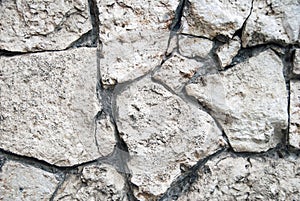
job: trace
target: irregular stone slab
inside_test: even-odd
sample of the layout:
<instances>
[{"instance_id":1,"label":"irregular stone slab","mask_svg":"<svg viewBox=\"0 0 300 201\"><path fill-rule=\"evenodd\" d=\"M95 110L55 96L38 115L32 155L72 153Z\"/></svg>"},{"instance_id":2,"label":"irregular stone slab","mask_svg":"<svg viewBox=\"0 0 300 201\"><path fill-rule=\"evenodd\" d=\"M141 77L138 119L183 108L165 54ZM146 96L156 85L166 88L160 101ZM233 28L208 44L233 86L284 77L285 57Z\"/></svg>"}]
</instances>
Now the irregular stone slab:
<instances>
[{"instance_id":1,"label":"irregular stone slab","mask_svg":"<svg viewBox=\"0 0 300 201\"><path fill-rule=\"evenodd\" d=\"M96 48L80 48L67 51L30 54L11 57L0 57L0 86L1 90L0 103L0 147L8 151L18 154L36 158L60 166L69 166L93 160L108 153L112 152L115 142L111 136L115 136L113 132L109 132L101 133L101 129L98 129L100 133L95 133L94 117L100 109L96 96L97 68ZM95 140L96 137L103 141L97 140L100 147L99 152ZM101 143L104 143L105 149L101 149Z\"/></svg>"},{"instance_id":2,"label":"irregular stone slab","mask_svg":"<svg viewBox=\"0 0 300 201\"><path fill-rule=\"evenodd\" d=\"M272 42L284 44L293 43L299 43L300 11L300 5L299 1L293 0L288 0L284 1L278 0L272 0L266 1L254 0L252 13L248 19L245 25L242 36L243 47L250 46Z\"/></svg>"},{"instance_id":3,"label":"irregular stone slab","mask_svg":"<svg viewBox=\"0 0 300 201\"><path fill-rule=\"evenodd\" d=\"M296 148L300 149L300 81L291 81L290 84L290 119L289 138L289 144L295 147Z\"/></svg>"},{"instance_id":4,"label":"irregular stone slab","mask_svg":"<svg viewBox=\"0 0 300 201\"><path fill-rule=\"evenodd\" d=\"M293 64L293 73L299 75L300 75L300 49L296 49L295 52Z\"/></svg>"},{"instance_id":5,"label":"irregular stone slab","mask_svg":"<svg viewBox=\"0 0 300 201\"><path fill-rule=\"evenodd\" d=\"M40 169L18 163L19 162L7 161L2 167L0 174L0 200L6 201L13 200L41 200L45 201L50 199L53 193L54 193L59 182L56 178L56 175L47 172Z\"/></svg>"},{"instance_id":6,"label":"irregular stone slab","mask_svg":"<svg viewBox=\"0 0 300 201\"><path fill-rule=\"evenodd\" d=\"M193 59L188 59L181 56L177 54L175 54L163 64L159 70L153 75L153 78L163 83L175 92L179 94L183 87L189 80L197 71L203 64Z\"/></svg>"},{"instance_id":7,"label":"irregular stone slab","mask_svg":"<svg viewBox=\"0 0 300 201\"><path fill-rule=\"evenodd\" d=\"M298 200L300 195L300 171L300 162L299 158L279 159L264 157L254 157L246 158L240 157L222 156L206 163L204 167L200 168L198 172L198 179L190 188L191 190L187 192L178 199L178 201L207 200Z\"/></svg>"},{"instance_id":8,"label":"irregular stone slab","mask_svg":"<svg viewBox=\"0 0 300 201\"><path fill-rule=\"evenodd\" d=\"M287 104L287 93L285 84L285 80L283 76L283 64L273 51L267 50L254 57L227 70L219 74L215 74L199 77L194 83L187 85L186 90L188 95L195 97L202 104L212 111L214 117L218 119L229 139L231 145L235 151L243 151L256 152L265 151L281 142L282 134L282 129L286 129L288 123Z\"/></svg>"},{"instance_id":9,"label":"irregular stone slab","mask_svg":"<svg viewBox=\"0 0 300 201\"><path fill-rule=\"evenodd\" d=\"M207 37L211 39L219 35L223 35L231 38L237 30L241 28L248 15L250 14L252 0L238 1L205 0L201 1L195 0L190 0L189 3L190 3L183 15L183 28L182 32L185 33L199 36L203 36Z\"/></svg>"},{"instance_id":10,"label":"irregular stone slab","mask_svg":"<svg viewBox=\"0 0 300 201\"><path fill-rule=\"evenodd\" d=\"M217 56L218 56L219 62L222 68L223 68L231 64L232 60L237 54L241 46L241 42L239 38L237 37L235 37L227 43L218 48L216 52Z\"/></svg>"},{"instance_id":11,"label":"irregular stone slab","mask_svg":"<svg viewBox=\"0 0 300 201\"><path fill-rule=\"evenodd\" d=\"M127 87L117 96L116 103L116 117L118 129L121 136L124 140L128 147L131 158L129 162L129 168L132 172L131 182L137 187L134 191L135 196L140 200L157 200L160 195L165 192L172 182L180 173L180 165L188 166L195 165L198 160L213 153L221 148L220 146L226 146L222 137L222 133L216 125L213 119L206 113L194 105L184 101L180 98L170 92L160 85L152 82L150 78L146 77L134 83Z\"/></svg>"},{"instance_id":12,"label":"irregular stone slab","mask_svg":"<svg viewBox=\"0 0 300 201\"><path fill-rule=\"evenodd\" d=\"M1 21L0 28L0 49L9 51L26 52L49 50L63 50L69 46L87 32L92 29L89 13L88 0L82 0L70 1L64 0L30 1L22 0L10 1L6 0L0 2L0 17Z\"/></svg>"},{"instance_id":13,"label":"irregular stone slab","mask_svg":"<svg viewBox=\"0 0 300 201\"><path fill-rule=\"evenodd\" d=\"M64 181L63 185L59 188L55 197L53 201L64 201L75 200L82 201L115 200L126 201L128 200L126 192L125 180L112 166L104 164L98 165L92 165L84 167L81 175L77 175L73 174L67 175L67 179Z\"/></svg>"},{"instance_id":14,"label":"irregular stone slab","mask_svg":"<svg viewBox=\"0 0 300 201\"><path fill-rule=\"evenodd\" d=\"M179 51L181 55L188 57L193 57L206 58L213 47L213 42L210 40L196 37L192 37L181 35L179 37Z\"/></svg>"},{"instance_id":15,"label":"irregular stone slab","mask_svg":"<svg viewBox=\"0 0 300 201\"><path fill-rule=\"evenodd\" d=\"M101 24L100 27L100 37L103 43L103 47L101 63L100 67L101 71L102 81L104 85L114 85L117 83L121 83L132 80L145 74L158 65L159 65L167 48L168 40L170 34L169 29L178 1L174 0L160 1L150 1L146 3L143 1L136 1L130 0L128 1L98 0L98 5L100 14L99 16Z\"/></svg>"}]
</instances>

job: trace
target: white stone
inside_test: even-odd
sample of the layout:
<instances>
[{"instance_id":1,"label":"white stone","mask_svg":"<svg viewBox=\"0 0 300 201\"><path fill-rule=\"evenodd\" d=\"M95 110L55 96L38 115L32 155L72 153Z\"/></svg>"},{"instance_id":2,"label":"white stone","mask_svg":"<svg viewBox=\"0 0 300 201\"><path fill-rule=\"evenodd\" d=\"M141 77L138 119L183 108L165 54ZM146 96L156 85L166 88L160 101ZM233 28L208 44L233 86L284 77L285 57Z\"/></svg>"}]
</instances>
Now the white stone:
<instances>
[{"instance_id":1,"label":"white stone","mask_svg":"<svg viewBox=\"0 0 300 201\"><path fill-rule=\"evenodd\" d=\"M199 159L206 157L226 145L222 137L222 133L217 126L213 119L205 112L201 110L196 106L183 100L170 92L160 85L152 82L150 78L146 77L126 87L117 97L116 102L116 120L119 132L128 147L131 158L128 164L129 168L132 172L131 182L138 187L134 189L135 196L140 200L156 199L166 191L172 182L180 173L180 164L188 166L195 165Z\"/></svg>"},{"instance_id":2,"label":"white stone","mask_svg":"<svg viewBox=\"0 0 300 201\"><path fill-rule=\"evenodd\" d=\"M237 54L241 46L241 42L239 38L237 37L235 37L227 43L219 47L216 52L217 56L218 56L219 62L222 68L223 68L231 64L232 60Z\"/></svg>"},{"instance_id":3,"label":"white stone","mask_svg":"<svg viewBox=\"0 0 300 201\"><path fill-rule=\"evenodd\" d=\"M54 199L54 201L67 201L71 200L90 201L102 201L110 200L127 201L126 187L124 178L115 170L112 166L104 164L98 165L92 165L84 167L81 175L69 174L63 184L58 190Z\"/></svg>"},{"instance_id":4,"label":"white stone","mask_svg":"<svg viewBox=\"0 0 300 201\"><path fill-rule=\"evenodd\" d=\"M198 170L198 178L196 182L192 184L189 191L183 194L177 201L206 200L298 200L300 195L300 178L299 176L300 162L299 158L295 159L280 159L282 158L275 159L264 157L251 157L247 158L239 157L231 157L228 155L213 159L213 160L206 163L205 166Z\"/></svg>"},{"instance_id":5,"label":"white stone","mask_svg":"<svg viewBox=\"0 0 300 201\"><path fill-rule=\"evenodd\" d=\"M19 200L24 200L28 201L33 200L41 200L45 201L50 199L52 195L55 191L59 182L54 174L44 171L43 170L19 163L18 162L8 161L2 166L0 173L0 200L4 201Z\"/></svg>"},{"instance_id":6,"label":"white stone","mask_svg":"<svg viewBox=\"0 0 300 201\"><path fill-rule=\"evenodd\" d=\"M81 0L71 1L63 0L29 1L23 0L9 1L5 0L0 2L0 17L1 21L0 26L0 49L4 50L21 52L51 50L63 50L69 46L87 32L92 29L91 20L89 14L88 0Z\"/></svg>"},{"instance_id":7,"label":"white stone","mask_svg":"<svg viewBox=\"0 0 300 201\"><path fill-rule=\"evenodd\" d=\"M229 0L231 1L213 0L190 0L189 2L190 4L188 9L184 13L182 32L185 33L200 36L204 36L212 39L219 35L223 35L231 38L238 29L242 28L243 24L250 12L251 4L252 0L237 1Z\"/></svg>"},{"instance_id":8,"label":"white stone","mask_svg":"<svg viewBox=\"0 0 300 201\"><path fill-rule=\"evenodd\" d=\"M154 79L162 83L163 83L173 91L179 94L184 86L192 76L196 73L199 68L201 68L203 64L193 59L188 59L181 56L175 53L172 57L167 60L153 76Z\"/></svg>"},{"instance_id":9,"label":"white stone","mask_svg":"<svg viewBox=\"0 0 300 201\"><path fill-rule=\"evenodd\" d=\"M186 57L195 58L206 58L213 47L213 42L210 40L202 38L197 37L193 37L182 35L180 36L179 37L179 53L184 56Z\"/></svg>"},{"instance_id":10,"label":"white stone","mask_svg":"<svg viewBox=\"0 0 300 201\"><path fill-rule=\"evenodd\" d=\"M281 142L282 134L282 129L287 129L288 119L287 108L288 108L286 87L283 72L283 64L273 51L267 50L254 57L227 70L218 74L214 74L200 77L193 83L186 86L187 94L198 99L198 101L211 110L215 118L217 118L229 139L231 145L235 151L243 151L258 152L265 151L275 146Z\"/></svg>"},{"instance_id":11,"label":"white stone","mask_svg":"<svg viewBox=\"0 0 300 201\"><path fill-rule=\"evenodd\" d=\"M11 57L0 57L0 86L1 90L0 103L0 147L8 151L18 154L36 158L60 166L70 166L96 159L113 151L115 143L113 131L105 132L100 129L96 129L100 132L95 134L94 117L100 109L96 94L97 72L97 60L95 48L81 48L67 51L30 54ZM100 148L96 146L95 138L98 138L98 144ZM100 147L105 147L104 151Z\"/></svg>"},{"instance_id":12,"label":"white stone","mask_svg":"<svg viewBox=\"0 0 300 201\"><path fill-rule=\"evenodd\" d=\"M295 0L287 0L283 1L279 0L273 0L263 1L255 0L253 4L253 8L252 13L248 19L246 23L245 28L243 31L242 40L243 47L273 42L284 44L291 43L299 43L300 15L300 5L299 1Z\"/></svg>"},{"instance_id":13,"label":"white stone","mask_svg":"<svg viewBox=\"0 0 300 201\"><path fill-rule=\"evenodd\" d=\"M102 1L98 0L98 6L100 14L100 38L103 43L103 47L101 63L100 67L101 71L102 81L104 85L114 85L117 83L121 83L132 80L145 74L160 64L167 48L169 36L169 27L171 23L174 12L178 3L176 0L144 1L135 1L131 0L125 1L114 1L110 0Z\"/></svg>"},{"instance_id":14,"label":"white stone","mask_svg":"<svg viewBox=\"0 0 300 201\"><path fill-rule=\"evenodd\" d=\"M296 49L295 52L293 64L293 73L299 75L300 75L300 49Z\"/></svg>"},{"instance_id":15,"label":"white stone","mask_svg":"<svg viewBox=\"0 0 300 201\"><path fill-rule=\"evenodd\" d=\"M290 119L289 138L289 144L295 147L296 148L300 149L300 81L291 81L290 84Z\"/></svg>"}]
</instances>

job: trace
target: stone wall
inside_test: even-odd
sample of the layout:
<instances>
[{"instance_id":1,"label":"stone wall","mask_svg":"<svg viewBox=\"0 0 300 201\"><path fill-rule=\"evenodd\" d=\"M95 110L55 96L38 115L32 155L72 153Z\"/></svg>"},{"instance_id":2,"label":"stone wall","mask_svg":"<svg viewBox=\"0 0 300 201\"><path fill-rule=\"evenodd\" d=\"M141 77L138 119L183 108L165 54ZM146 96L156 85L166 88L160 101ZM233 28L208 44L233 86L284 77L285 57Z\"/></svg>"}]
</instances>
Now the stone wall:
<instances>
[{"instance_id":1,"label":"stone wall","mask_svg":"<svg viewBox=\"0 0 300 201\"><path fill-rule=\"evenodd\" d=\"M0 201L23 200L79 201L120 200L162 201L239 200L299 200L300 194L300 44L299 40L300 14L300 2L296 0L246 0L242 1L204 0L126 0L12 0L0 0Z\"/></svg>"}]
</instances>

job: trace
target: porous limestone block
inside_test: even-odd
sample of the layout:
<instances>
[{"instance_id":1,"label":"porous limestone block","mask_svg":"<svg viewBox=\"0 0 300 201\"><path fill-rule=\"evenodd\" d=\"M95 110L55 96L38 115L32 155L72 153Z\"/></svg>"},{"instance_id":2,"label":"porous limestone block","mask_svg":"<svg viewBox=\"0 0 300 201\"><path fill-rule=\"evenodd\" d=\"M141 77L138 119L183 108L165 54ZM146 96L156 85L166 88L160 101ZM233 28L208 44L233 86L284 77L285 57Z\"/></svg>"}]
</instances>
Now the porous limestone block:
<instances>
[{"instance_id":1,"label":"porous limestone block","mask_svg":"<svg viewBox=\"0 0 300 201\"><path fill-rule=\"evenodd\" d=\"M218 57L219 61L221 67L224 68L229 65L231 64L232 60L237 54L241 47L241 42L239 38L237 37L235 37L227 43L221 46L217 49L216 53Z\"/></svg>"},{"instance_id":2,"label":"porous limestone block","mask_svg":"<svg viewBox=\"0 0 300 201\"><path fill-rule=\"evenodd\" d=\"M295 0L287 0L283 1L279 0L270 0L266 1L254 0L252 13L246 22L245 27L242 34L242 43L243 47L252 46L260 44L268 43L273 42L284 44L295 43L299 43L300 11L300 5L299 1Z\"/></svg>"},{"instance_id":3,"label":"porous limestone block","mask_svg":"<svg viewBox=\"0 0 300 201\"><path fill-rule=\"evenodd\" d=\"M197 161L215 152L226 145L222 137L222 133L217 126L212 117L191 103L187 102L175 95L159 84L152 82L150 78L146 77L121 90L116 99L115 115L119 132L128 147L131 158L128 164L129 168L132 173L131 182L138 188L134 188L134 195L140 200L157 200L169 187L172 182L181 172L180 167L182 165L189 167L196 164Z\"/></svg>"},{"instance_id":4,"label":"porous limestone block","mask_svg":"<svg viewBox=\"0 0 300 201\"><path fill-rule=\"evenodd\" d=\"M295 52L293 63L293 73L299 75L300 75L300 49L296 49Z\"/></svg>"},{"instance_id":5,"label":"porous limestone block","mask_svg":"<svg viewBox=\"0 0 300 201\"><path fill-rule=\"evenodd\" d=\"M208 162L198 170L198 179L192 185L189 190L180 197L177 201L207 200L295 200L299 199L300 193L300 179L299 174L300 166L300 162L299 158L290 158L284 159L280 158L260 157L241 157L226 155L227 156L218 157Z\"/></svg>"},{"instance_id":6,"label":"porous limestone block","mask_svg":"<svg viewBox=\"0 0 300 201\"><path fill-rule=\"evenodd\" d=\"M0 173L0 200L6 201L15 200L41 200L45 201L49 200L55 191L59 182L57 178L56 180L57 175L53 174L37 168L19 163L20 162L7 161L2 167Z\"/></svg>"},{"instance_id":7,"label":"porous limestone block","mask_svg":"<svg viewBox=\"0 0 300 201\"><path fill-rule=\"evenodd\" d=\"M170 33L169 29L178 1L176 0L140 1L127 0L129 1L98 0L99 15L100 21L100 38L103 43L101 66L100 64L102 81L105 86L114 85L118 83L123 83L132 80L145 74L160 64L167 48Z\"/></svg>"},{"instance_id":8,"label":"porous limestone block","mask_svg":"<svg viewBox=\"0 0 300 201\"><path fill-rule=\"evenodd\" d=\"M163 64L158 70L154 73L153 78L158 81L165 84L168 87L173 91L177 93L180 93L185 84L189 81L190 77L191 79L200 67L201 68L203 64L193 59L188 59L181 56L177 54L175 54L165 62Z\"/></svg>"},{"instance_id":9,"label":"porous limestone block","mask_svg":"<svg viewBox=\"0 0 300 201\"><path fill-rule=\"evenodd\" d=\"M36 158L60 166L70 166L89 161L108 154L112 152L115 144L114 133L113 129L104 129L109 132L105 132L99 128L95 132L95 122L94 118L100 109L99 103L96 96L97 72L97 57L95 48L80 48L66 51L29 54L11 57L0 57L0 147L5 150L18 154ZM96 146L96 139L98 139L98 144L100 148Z\"/></svg>"},{"instance_id":10,"label":"porous limestone block","mask_svg":"<svg viewBox=\"0 0 300 201\"><path fill-rule=\"evenodd\" d=\"M179 53L184 56L190 58L204 58L208 57L208 55L213 47L213 42L210 40L202 38L196 37L187 36L183 35L180 35L178 41L179 39Z\"/></svg>"},{"instance_id":11,"label":"porous limestone block","mask_svg":"<svg viewBox=\"0 0 300 201\"><path fill-rule=\"evenodd\" d=\"M300 81L291 81L290 84L290 120L289 139L289 144L296 148L300 149Z\"/></svg>"},{"instance_id":12,"label":"porous limestone block","mask_svg":"<svg viewBox=\"0 0 300 201\"><path fill-rule=\"evenodd\" d=\"M31 1L21 0L11 1L5 0L0 2L0 17L1 21L0 26L0 49L9 51L24 52L51 50L61 50L65 49L87 32L92 29L91 20L89 13L89 9L88 0L78 0L74 1L62 0L46 0L42 1L36 0Z\"/></svg>"},{"instance_id":13,"label":"porous limestone block","mask_svg":"<svg viewBox=\"0 0 300 201\"><path fill-rule=\"evenodd\" d=\"M288 121L288 115L287 111L288 105L287 93L285 81L283 74L283 64L276 54L270 50L266 50L244 62L217 74L213 74L199 77L192 83L186 86L187 94L196 98L204 106L211 110L213 115L220 123L229 139L231 145L235 151L241 151L258 152L265 151L276 146L282 140L283 134L282 130L287 129Z\"/></svg>"},{"instance_id":14,"label":"porous limestone block","mask_svg":"<svg viewBox=\"0 0 300 201\"><path fill-rule=\"evenodd\" d=\"M128 200L127 195L127 189L125 181L122 175L115 170L112 166L104 164L100 164L98 165L90 165L83 168L81 175L71 174L67 175L66 179L62 185L58 190L55 197L54 196L54 201L70 201L68 200L90 201L111 200L126 201Z\"/></svg>"},{"instance_id":15,"label":"porous limestone block","mask_svg":"<svg viewBox=\"0 0 300 201\"><path fill-rule=\"evenodd\" d=\"M218 35L222 35L227 37L232 38L235 32L241 28L248 15L250 14L252 0L237 1L229 0L231 1L213 0L190 0L188 7L183 14L184 18L182 18L183 22L182 28L182 32L198 36L204 36L212 39Z\"/></svg>"}]
</instances>

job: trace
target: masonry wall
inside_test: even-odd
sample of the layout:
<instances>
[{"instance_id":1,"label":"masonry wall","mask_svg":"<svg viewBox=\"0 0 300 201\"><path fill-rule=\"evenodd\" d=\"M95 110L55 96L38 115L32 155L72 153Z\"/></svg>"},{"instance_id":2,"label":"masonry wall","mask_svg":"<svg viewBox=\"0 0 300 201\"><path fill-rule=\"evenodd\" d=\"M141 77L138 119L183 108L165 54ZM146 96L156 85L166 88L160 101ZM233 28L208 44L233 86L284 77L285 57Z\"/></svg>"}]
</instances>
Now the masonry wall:
<instances>
[{"instance_id":1,"label":"masonry wall","mask_svg":"<svg viewBox=\"0 0 300 201\"><path fill-rule=\"evenodd\" d=\"M31 0L0 0L0 200L62 200L96 200L188 201L213 200L300 200L300 78L300 3L296 0L246 0L242 1L200 0L119 1L115 0Z\"/></svg>"}]
</instances>

